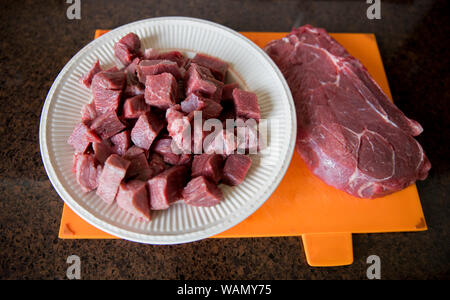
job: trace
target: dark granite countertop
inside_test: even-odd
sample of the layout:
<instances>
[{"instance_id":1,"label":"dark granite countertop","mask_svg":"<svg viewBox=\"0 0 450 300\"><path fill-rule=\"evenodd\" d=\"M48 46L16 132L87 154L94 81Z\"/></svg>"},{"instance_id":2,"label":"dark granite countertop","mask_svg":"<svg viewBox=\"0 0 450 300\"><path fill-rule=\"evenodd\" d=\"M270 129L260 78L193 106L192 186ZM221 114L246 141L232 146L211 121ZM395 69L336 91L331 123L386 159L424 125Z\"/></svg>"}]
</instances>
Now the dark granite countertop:
<instances>
[{"instance_id":1,"label":"dark granite countertop","mask_svg":"<svg viewBox=\"0 0 450 300\"><path fill-rule=\"evenodd\" d=\"M125 1L117 0L91 1L81 0L81 20L67 20L66 13L69 4L62 0L42 1L12 1L2 0L0 6L0 132L2 144L0 151L0 279L30 278L59 279L66 278L67 257L73 254L81 257L83 279L299 279L366 279L366 258L373 253L381 258L381 279L423 279L450 278L449 223L450 172L449 137L450 114L448 102L450 98L449 55L450 26L446 12L450 11L447 1L381 0L381 20L370 20L366 17L367 1L290 1L286 0L172 1ZM312 268L307 265L300 239L296 237L231 239L209 239L184 245L162 246L143 245L121 240L61 240L57 237L63 203L49 182L40 157L38 130L41 111L46 95L58 73L74 54L91 40L96 28L113 28L140 19L170 15L190 16L211 20L239 31L288 31L296 21L323 27L332 32L368 32L376 34L395 103L410 117L420 122L426 131L418 137L433 165L428 179L417 184L429 230L424 232L373 234L358 234L353 236L354 262L351 266L327 268Z\"/></svg>"}]
</instances>

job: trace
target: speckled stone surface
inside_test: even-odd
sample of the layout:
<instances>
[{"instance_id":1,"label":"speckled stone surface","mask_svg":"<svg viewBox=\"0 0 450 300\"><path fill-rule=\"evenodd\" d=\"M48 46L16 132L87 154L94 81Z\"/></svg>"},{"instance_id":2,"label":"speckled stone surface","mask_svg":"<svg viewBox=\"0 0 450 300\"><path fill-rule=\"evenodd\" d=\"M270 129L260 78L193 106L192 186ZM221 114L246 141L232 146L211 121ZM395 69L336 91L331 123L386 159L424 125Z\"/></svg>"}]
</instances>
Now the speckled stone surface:
<instances>
[{"instance_id":1,"label":"speckled stone surface","mask_svg":"<svg viewBox=\"0 0 450 300\"><path fill-rule=\"evenodd\" d=\"M67 1L13 1L1 0L0 7L0 132L2 144L0 148L0 279L62 279L66 277L67 257L73 254L80 256L82 265L81 278L89 279L366 279L367 257L374 254L381 258L381 279L450 279L449 223L450 215L450 166L449 143L450 113L448 104L450 99L449 50L450 27L446 13L450 10L447 1L401 1L381 0L381 20L367 20L366 15L367 1L289 1L285 0L173 1L81 1L81 20L67 20L66 15ZM428 180L417 183L429 230L425 232L353 235L354 262L351 266L326 268L312 268L307 265L300 238L294 238L209 239L185 245L163 246L148 246L121 240L60 240L57 236L63 203L52 187L41 162L38 133L40 113L47 93L58 73L73 55L91 40L96 28L113 28L139 19L180 14L214 21L239 31L288 31L294 25L308 23L326 28L329 32L370 32L376 34L395 102L410 117L420 122L426 130L418 139L425 149L433 165Z\"/></svg>"}]
</instances>

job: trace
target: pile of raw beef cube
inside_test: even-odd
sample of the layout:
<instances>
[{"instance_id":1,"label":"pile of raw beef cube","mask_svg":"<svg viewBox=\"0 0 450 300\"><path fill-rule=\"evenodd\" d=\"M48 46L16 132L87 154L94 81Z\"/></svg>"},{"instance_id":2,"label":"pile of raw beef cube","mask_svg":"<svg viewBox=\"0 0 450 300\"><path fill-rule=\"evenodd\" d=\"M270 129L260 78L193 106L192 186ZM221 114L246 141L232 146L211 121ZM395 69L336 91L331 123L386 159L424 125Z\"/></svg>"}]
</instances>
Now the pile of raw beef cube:
<instances>
[{"instance_id":1,"label":"pile of raw beef cube","mask_svg":"<svg viewBox=\"0 0 450 300\"><path fill-rule=\"evenodd\" d=\"M215 117L223 122L227 119L254 119L258 122L261 116L256 94L240 89L237 83L224 84L229 64L216 58L202 54L197 54L191 60L178 51L162 52L150 48L142 52L140 37L130 32L114 45L114 54L124 67L103 70L97 60L91 70L80 79L81 83L91 90L93 100L81 110L81 122L77 125L67 142L75 149L73 168L78 183L86 193L95 189L98 196L110 205L115 201L123 209L141 219L150 221L150 211L167 209L174 202L182 200L188 205L199 206L214 206L224 199L218 184L237 185L243 181L251 165L251 159L245 154L253 144L247 140L241 141L222 138L223 144L215 142L207 145L200 154L195 154L184 146L194 141L186 142L186 131L191 130L195 112L202 111L202 122ZM216 142L218 137L230 134L229 130L223 129L211 139ZM202 132L201 141L212 132ZM193 140L195 135L187 135ZM174 151L175 145L179 151Z\"/></svg>"}]
</instances>

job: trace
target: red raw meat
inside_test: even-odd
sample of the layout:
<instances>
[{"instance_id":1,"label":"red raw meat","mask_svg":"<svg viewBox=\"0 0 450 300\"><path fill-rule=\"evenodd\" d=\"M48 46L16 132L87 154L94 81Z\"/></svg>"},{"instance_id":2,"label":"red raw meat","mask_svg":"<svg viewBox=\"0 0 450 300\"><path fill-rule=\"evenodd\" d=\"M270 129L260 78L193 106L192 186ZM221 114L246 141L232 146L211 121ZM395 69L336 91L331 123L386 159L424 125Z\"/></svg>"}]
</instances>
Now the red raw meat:
<instances>
[{"instance_id":1,"label":"red raw meat","mask_svg":"<svg viewBox=\"0 0 450 300\"><path fill-rule=\"evenodd\" d=\"M149 221L151 220L150 213L149 200L148 193L146 188L146 184L144 181L136 180L132 180L131 182L125 183L120 184L119 190L117 194L117 203L119 207L139 218L143 220Z\"/></svg>"},{"instance_id":2,"label":"red raw meat","mask_svg":"<svg viewBox=\"0 0 450 300\"><path fill-rule=\"evenodd\" d=\"M91 86L92 80L94 76L98 73L102 71L102 69L100 66L99 60L96 60L96 61L89 71L80 79L80 82L88 88L92 87Z\"/></svg>"},{"instance_id":3,"label":"red raw meat","mask_svg":"<svg viewBox=\"0 0 450 300\"><path fill-rule=\"evenodd\" d=\"M94 76L92 82L92 86L96 88L99 88L109 90L122 90L126 82L126 74L123 72L115 72L101 71Z\"/></svg>"},{"instance_id":4,"label":"red raw meat","mask_svg":"<svg viewBox=\"0 0 450 300\"><path fill-rule=\"evenodd\" d=\"M209 69L216 79L223 82L225 78L226 73L228 69L228 64L225 62L217 58L209 56L204 54L199 53L192 59L192 63L194 63L205 67Z\"/></svg>"},{"instance_id":5,"label":"red raw meat","mask_svg":"<svg viewBox=\"0 0 450 300\"><path fill-rule=\"evenodd\" d=\"M151 178L159 174L168 168L168 165L166 165L163 159L160 155L156 153L152 153L149 159L150 176L149 178Z\"/></svg>"},{"instance_id":6,"label":"red raw meat","mask_svg":"<svg viewBox=\"0 0 450 300\"><path fill-rule=\"evenodd\" d=\"M222 176L223 160L223 156L216 154L202 154L194 156L192 166L192 177L204 176L204 177L217 184L220 180Z\"/></svg>"},{"instance_id":7,"label":"red raw meat","mask_svg":"<svg viewBox=\"0 0 450 300\"><path fill-rule=\"evenodd\" d=\"M136 56L140 55L141 42L137 35L133 33L129 33L120 39L114 46L114 53L116 57L120 60L122 64L126 66L130 64Z\"/></svg>"},{"instance_id":8,"label":"red raw meat","mask_svg":"<svg viewBox=\"0 0 450 300\"><path fill-rule=\"evenodd\" d=\"M224 160L238 148L247 151L251 144L247 139L237 141L234 134L240 129L223 130L222 125L224 118L236 119L236 110L241 115L248 115L247 110L257 111L246 98L238 99L238 109L234 108L233 93L240 85L236 83L224 85L228 64L219 59L198 53L192 61L178 51L160 52L154 49L147 49L142 54L140 38L135 34L129 33L121 38L114 46L114 53L121 63L103 71L98 60L79 81L91 90L92 102L84 105L81 112L82 123L77 124L67 142L75 149L72 169L81 188L87 192L97 188L97 196L110 205L116 198L119 206L140 219L150 221L150 210L166 209L174 202L184 197L187 204L197 206L211 206L219 203L223 197L217 184L222 180ZM193 145L196 150L197 156L191 155ZM187 188L183 190L189 180L194 177ZM207 154L202 155L204 143ZM203 130L203 126L209 126L209 130ZM194 120L194 115L203 115ZM217 120L217 124L206 123ZM191 126L200 124L201 128Z\"/></svg>"},{"instance_id":9,"label":"red raw meat","mask_svg":"<svg viewBox=\"0 0 450 300\"><path fill-rule=\"evenodd\" d=\"M232 94L234 89L239 88L240 88L239 84L237 83L229 83L231 84L226 84L223 86L222 93L222 101L231 101L233 100L233 96Z\"/></svg>"},{"instance_id":10,"label":"red raw meat","mask_svg":"<svg viewBox=\"0 0 450 300\"><path fill-rule=\"evenodd\" d=\"M143 60L136 66L137 76L140 82L146 84L146 77L150 75L156 75L164 73L169 73L173 75L177 79L182 79L184 75L184 69L180 68L176 62L168 60Z\"/></svg>"},{"instance_id":11,"label":"red raw meat","mask_svg":"<svg viewBox=\"0 0 450 300\"><path fill-rule=\"evenodd\" d=\"M114 152L110 145L108 145L106 141L101 141L103 142L94 142L92 145L94 153L94 157L99 163L103 165L108 157L112 154L114 153Z\"/></svg>"},{"instance_id":12,"label":"red raw meat","mask_svg":"<svg viewBox=\"0 0 450 300\"><path fill-rule=\"evenodd\" d=\"M191 136L192 128L191 126L192 116L188 115L187 117L183 112L180 111L181 107L180 105L175 105L166 110L167 129L169 134L170 135L180 151L184 153L190 153L192 146L192 140Z\"/></svg>"},{"instance_id":13,"label":"red raw meat","mask_svg":"<svg viewBox=\"0 0 450 300\"><path fill-rule=\"evenodd\" d=\"M222 110L222 106L218 103L216 101L199 96L195 94L190 94L185 100L181 102L181 108L184 112L188 113L192 112L196 110L202 110L202 117L205 119L213 118L217 118L220 114Z\"/></svg>"},{"instance_id":14,"label":"red raw meat","mask_svg":"<svg viewBox=\"0 0 450 300\"><path fill-rule=\"evenodd\" d=\"M133 157L142 153L144 153L147 158L148 158L148 150L143 149L137 146L133 145L133 146L129 148L126 152L124 156L124 158L128 159Z\"/></svg>"},{"instance_id":15,"label":"red raw meat","mask_svg":"<svg viewBox=\"0 0 450 300\"><path fill-rule=\"evenodd\" d=\"M96 193L102 200L109 204L113 203L114 200L121 182L124 178L126 174L127 169L131 163L129 161L122 158L118 154L113 154L109 156L104 165L103 170L100 176L99 181L98 187Z\"/></svg>"},{"instance_id":16,"label":"red raw meat","mask_svg":"<svg viewBox=\"0 0 450 300\"><path fill-rule=\"evenodd\" d=\"M223 170L223 176L222 181L228 185L234 186L240 184L244 179L251 165L251 160L249 156L238 154L232 154L226 159Z\"/></svg>"},{"instance_id":17,"label":"red raw meat","mask_svg":"<svg viewBox=\"0 0 450 300\"><path fill-rule=\"evenodd\" d=\"M70 137L69 137L67 142L75 149L75 153L84 153L87 149L89 146L91 142L101 142L101 140L95 132L89 128L83 123L78 123L75 127Z\"/></svg>"},{"instance_id":18,"label":"red raw meat","mask_svg":"<svg viewBox=\"0 0 450 300\"><path fill-rule=\"evenodd\" d=\"M178 164L179 158L180 160L180 156L179 154L175 154L172 150L172 143L173 141L171 137L165 137L158 139L155 143L153 149L154 152L160 154L163 158L165 162L169 164L174 165Z\"/></svg>"},{"instance_id":19,"label":"red raw meat","mask_svg":"<svg viewBox=\"0 0 450 300\"><path fill-rule=\"evenodd\" d=\"M113 145L112 146L113 152L121 156L123 156L126 152L130 146L130 131L126 130L125 130L111 137L110 139Z\"/></svg>"},{"instance_id":20,"label":"red raw meat","mask_svg":"<svg viewBox=\"0 0 450 300\"><path fill-rule=\"evenodd\" d=\"M198 93L207 97L213 98L211 96L218 94L218 86L223 85L224 84L216 80L215 80L209 69L193 63L191 63L189 68L185 75L186 87L186 94L194 93ZM220 101L220 97L218 100Z\"/></svg>"},{"instance_id":21,"label":"red raw meat","mask_svg":"<svg viewBox=\"0 0 450 300\"><path fill-rule=\"evenodd\" d=\"M97 117L92 123L90 127L93 130L103 139L107 139L111 137L121 131L126 127L119 119L114 111L107 111L107 112Z\"/></svg>"},{"instance_id":22,"label":"red raw meat","mask_svg":"<svg viewBox=\"0 0 450 300\"><path fill-rule=\"evenodd\" d=\"M81 114L81 116L82 122L86 124L90 124L91 121L95 119L97 115L94 102L90 102L92 103L86 104L82 107Z\"/></svg>"},{"instance_id":23,"label":"red raw meat","mask_svg":"<svg viewBox=\"0 0 450 300\"><path fill-rule=\"evenodd\" d=\"M286 38L270 42L265 50L278 66L286 78L292 92L297 112L297 149L311 171L325 182L356 197L367 198L381 197L405 188L416 181L425 179L431 166L421 146L413 137L422 131L420 124L406 117L389 99L369 74L360 61L353 57L335 40L325 30L307 25L294 29Z\"/></svg>"},{"instance_id":24,"label":"red raw meat","mask_svg":"<svg viewBox=\"0 0 450 300\"><path fill-rule=\"evenodd\" d=\"M148 105L154 106L162 109L166 109L175 104L176 97L177 91L177 82L175 78L172 74L168 73L164 73L157 75L151 75L146 77L145 100Z\"/></svg>"},{"instance_id":25,"label":"red raw meat","mask_svg":"<svg viewBox=\"0 0 450 300\"><path fill-rule=\"evenodd\" d=\"M95 162L94 157L91 155L84 154L80 154L76 156L75 165L75 172L77 181L80 186L84 192L89 192L92 190L97 188L98 184L97 180L99 173L100 169L97 168Z\"/></svg>"},{"instance_id":26,"label":"red raw meat","mask_svg":"<svg viewBox=\"0 0 450 300\"><path fill-rule=\"evenodd\" d=\"M127 157L127 160L131 161L130 162L130 166L128 167L126 177L129 178L135 177L140 175L141 174L148 174L148 171L149 167L147 159L144 153L139 153L141 154L135 155L132 157Z\"/></svg>"},{"instance_id":27,"label":"red raw meat","mask_svg":"<svg viewBox=\"0 0 450 300\"><path fill-rule=\"evenodd\" d=\"M237 116L248 119L254 119L258 122L260 119L260 109L257 97L255 93L246 91L236 88L232 93L235 110Z\"/></svg>"},{"instance_id":28,"label":"red raw meat","mask_svg":"<svg viewBox=\"0 0 450 300\"><path fill-rule=\"evenodd\" d=\"M187 178L188 174L188 169L184 166L173 166L148 181L148 187L150 195L150 206L152 210L161 210L169 208L170 204L180 199L181 199L181 192L186 183Z\"/></svg>"},{"instance_id":29,"label":"red raw meat","mask_svg":"<svg viewBox=\"0 0 450 300\"><path fill-rule=\"evenodd\" d=\"M144 149L149 149L153 141L162 129L164 125L163 121L159 119L156 115L150 112L148 112L140 116L133 128L131 132L131 139L135 145Z\"/></svg>"},{"instance_id":30,"label":"red raw meat","mask_svg":"<svg viewBox=\"0 0 450 300\"><path fill-rule=\"evenodd\" d=\"M139 95L126 99L123 105L123 114L124 118L128 119L139 118L140 115L145 114L145 113L150 111L150 106L148 106L145 102L144 96L143 95Z\"/></svg>"},{"instance_id":31,"label":"red raw meat","mask_svg":"<svg viewBox=\"0 0 450 300\"><path fill-rule=\"evenodd\" d=\"M160 52L154 49L148 48L150 49L146 49L144 56L146 60L167 60L172 61L177 63L180 68L185 66L188 60L188 58L184 56L181 52L177 51L172 51L160 53Z\"/></svg>"},{"instance_id":32,"label":"red raw meat","mask_svg":"<svg viewBox=\"0 0 450 300\"><path fill-rule=\"evenodd\" d=\"M199 176L191 180L183 190L182 192L182 196L186 204L194 206L203 207L210 207L218 204L223 200L223 195L219 187L215 184L211 182L203 176Z\"/></svg>"}]
</instances>

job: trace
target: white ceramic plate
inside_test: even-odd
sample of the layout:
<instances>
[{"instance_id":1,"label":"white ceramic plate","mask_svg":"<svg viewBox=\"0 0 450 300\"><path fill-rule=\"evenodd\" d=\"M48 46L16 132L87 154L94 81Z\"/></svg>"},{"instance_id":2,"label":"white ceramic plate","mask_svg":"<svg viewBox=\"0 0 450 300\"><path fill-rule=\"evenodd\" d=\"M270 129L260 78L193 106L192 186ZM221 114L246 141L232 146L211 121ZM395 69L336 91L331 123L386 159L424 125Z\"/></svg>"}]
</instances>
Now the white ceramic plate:
<instances>
[{"instance_id":1,"label":"white ceramic plate","mask_svg":"<svg viewBox=\"0 0 450 300\"><path fill-rule=\"evenodd\" d=\"M189 242L209 237L224 231L241 222L259 208L275 190L285 173L292 157L296 133L296 122L295 111L291 94L287 84L280 71L268 56L256 45L238 33L226 27L204 20L182 17L165 17L143 20L122 26L89 43L70 60L57 77L48 94L42 111L40 127L40 143L41 153L46 171L55 189L68 206L82 218L94 226L114 236L133 241L152 244L173 244ZM196 52L202 52L219 58L230 63L230 75L246 89L256 93L261 108L262 118L269 120L267 148L264 152L252 157L254 161L246 178L242 184L236 187L221 186L225 200L213 208L196 208L180 202L173 204L168 210L152 212L152 222L141 222L114 204L108 206L93 192L86 194L80 189L72 172L72 161L73 149L66 142L76 124L80 121L80 111L83 105L90 102L90 92L79 83L79 79L93 64L97 58L103 67L109 67L115 64L112 45L128 32L134 32L140 37L144 48L150 47L164 50L179 49L190 55Z\"/></svg>"}]
</instances>

